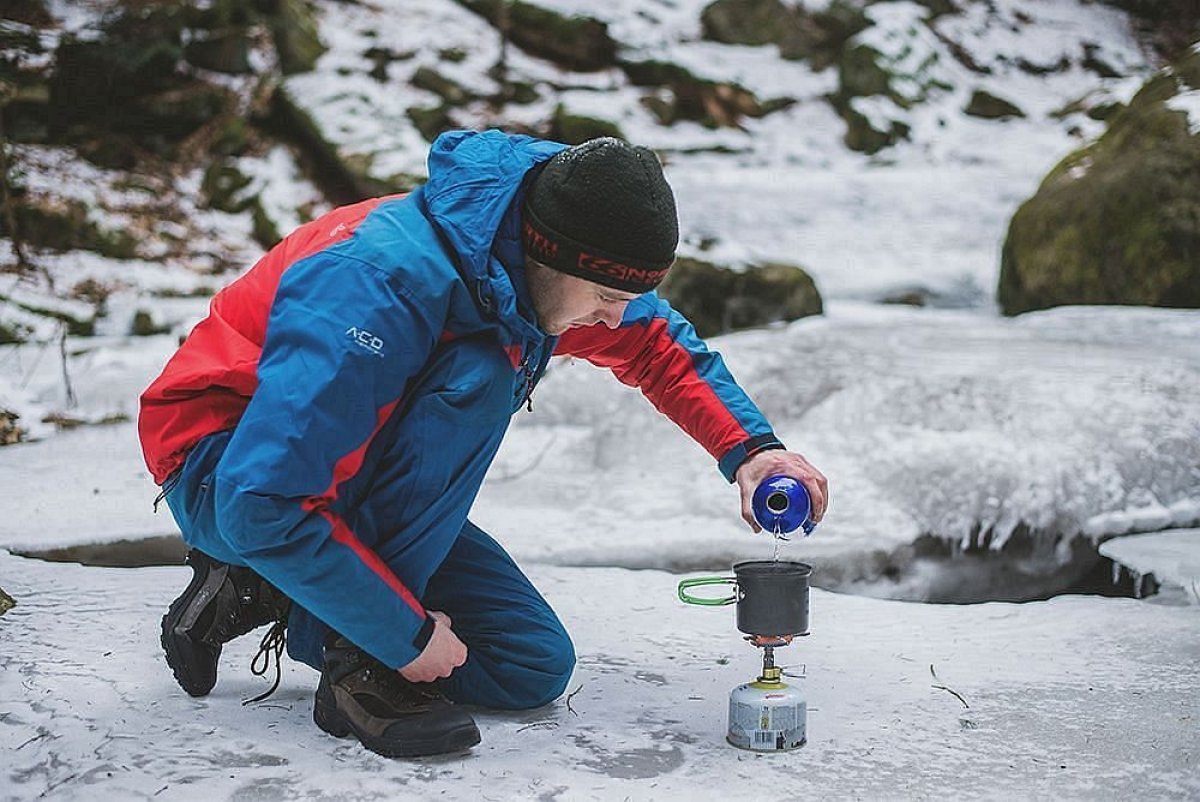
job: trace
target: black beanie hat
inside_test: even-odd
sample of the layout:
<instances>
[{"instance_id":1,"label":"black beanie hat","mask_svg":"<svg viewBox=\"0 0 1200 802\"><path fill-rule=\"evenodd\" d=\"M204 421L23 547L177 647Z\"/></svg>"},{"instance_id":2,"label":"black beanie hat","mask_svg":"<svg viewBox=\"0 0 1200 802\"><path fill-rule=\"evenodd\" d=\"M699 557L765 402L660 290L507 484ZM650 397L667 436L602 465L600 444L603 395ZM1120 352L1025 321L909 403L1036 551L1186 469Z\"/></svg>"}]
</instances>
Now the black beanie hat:
<instances>
[{"instance_id":1,"label":"black beanie hat","mask_svg":"<svg viewBox=\"0 0 1200 802\"><path fill-rule=\"evenodd\" d=\"M521 234L528 256L557 270L623 291L643 294L661 282L673 262L679 234L674 196L654 151L610 137L594 139L561 151L544 166L527 193Z\"/></svg>"}]
</instances>

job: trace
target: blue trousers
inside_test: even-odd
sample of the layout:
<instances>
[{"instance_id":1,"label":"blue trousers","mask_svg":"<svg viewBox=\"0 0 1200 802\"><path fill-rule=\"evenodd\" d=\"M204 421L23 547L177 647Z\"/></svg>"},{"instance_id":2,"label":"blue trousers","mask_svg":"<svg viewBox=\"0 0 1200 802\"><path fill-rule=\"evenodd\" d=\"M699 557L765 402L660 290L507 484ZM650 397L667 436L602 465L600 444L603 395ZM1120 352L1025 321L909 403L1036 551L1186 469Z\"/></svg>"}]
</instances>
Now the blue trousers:
<instances>
[{"instance_id":1,"label":"blue trousers","mask_svg":"<svg viewBox=\"0 0 1200 802\"><path fill-rule=\"evenodd\" d=\"M553 610L502 547L466 517L507 427L517 391L512 365L496 342L467 339L442 345L402 404L372 442L359 472L340 487L336 509L363 543L375 550L427 609L449 614L455 634L468 646L468 661L440 683L444 693L453 701L501 709L526 709L546 704L561 695L574 668L575 654L570 638ZM212 494L206 492L233 432L211 434L193 448L178 475L168 482L166 499L188 545L228 564L246 565L236 546L221 535L211 505ZM323 644L330 633L318 609L308 610L294 604L288 622L288 653L294 658L320 670Z\"/></svg>"}]
</instances>

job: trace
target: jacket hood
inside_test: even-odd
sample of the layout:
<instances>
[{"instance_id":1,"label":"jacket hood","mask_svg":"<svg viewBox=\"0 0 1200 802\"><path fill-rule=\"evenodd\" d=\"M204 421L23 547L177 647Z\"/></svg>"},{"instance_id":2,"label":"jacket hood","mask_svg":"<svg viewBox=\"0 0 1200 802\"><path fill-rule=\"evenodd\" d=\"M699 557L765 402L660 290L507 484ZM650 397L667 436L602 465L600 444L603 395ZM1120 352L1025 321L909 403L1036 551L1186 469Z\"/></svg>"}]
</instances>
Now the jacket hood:
<instances>
[{"instance_id":1,"label":"jacket hood","mask_svg":"<svg viewBox=\"0 0 1200 802\"><path fill-rule=\"evenodd\" d=\"M423 191L427 213L457 255L458 268L483 309L490 309L518 339L527 339L537 333L536 327L519 313L517 291L511 274L496 253L508 254L506 261L513 262L521 251L511 251L514 243L519 247L519 219L513 215L514 202L522 192L527 173L567 147L559 143L492 130L484 132L455 131L442 134L433 143L428 160L429 179ZM509 268L520 270L524 267L518 256Z\"/></svg>"}]
</instances>

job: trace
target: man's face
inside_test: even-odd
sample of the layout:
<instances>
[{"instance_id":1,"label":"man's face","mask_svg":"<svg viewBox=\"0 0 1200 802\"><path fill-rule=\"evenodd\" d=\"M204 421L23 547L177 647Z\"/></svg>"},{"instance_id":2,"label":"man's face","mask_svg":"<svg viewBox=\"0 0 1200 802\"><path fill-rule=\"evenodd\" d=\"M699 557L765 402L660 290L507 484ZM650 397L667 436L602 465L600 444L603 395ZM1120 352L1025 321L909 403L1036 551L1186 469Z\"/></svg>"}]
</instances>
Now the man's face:
<instances>
[{"instance_id":1,"label":"man's face","mask_svg":"<svg viewBox=\"0 0 1200 802\"><path fill-rule=\"evenodd\" d=\"M627 304L638 295L603 286L572 275L560 272L527 257L526 262L526 277L538 323L542 330L551 335L560 335L569 329L602 323L610 328L619 326Z\"/></svg>"}]
</instances>

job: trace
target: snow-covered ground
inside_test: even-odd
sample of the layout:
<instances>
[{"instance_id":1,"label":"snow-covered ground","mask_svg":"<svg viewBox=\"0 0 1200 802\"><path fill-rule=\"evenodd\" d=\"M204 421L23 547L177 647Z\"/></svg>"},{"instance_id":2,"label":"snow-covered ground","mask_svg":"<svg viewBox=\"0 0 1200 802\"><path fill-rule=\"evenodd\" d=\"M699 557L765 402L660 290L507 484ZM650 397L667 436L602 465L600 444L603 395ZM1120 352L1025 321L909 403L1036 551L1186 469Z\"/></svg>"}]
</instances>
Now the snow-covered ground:
<instances>
[{"instance_id":1,"label":"snow-covered ground","mask_svg":"<svg viewBox=\"0 0 1200 802\"><path fill-rule=\"evenodd\" d=\"M0 619L0 798L7 800L537 799L541 800L772 799L1187 799L1200 795L1196 732L1200 714L1200 619L1194 610L1129 600L1069 597L1034 604L922 605L812 592L812 635L776 652L808 699L809 744L796 752L756 756L724 743L727 694L760 668L757 651L739 639L731 610L687 607L674 600L677 577L656 571L533 567L531 574L574 635L580 659L566 699L523 714L476 713L484 742L465 756L392 762L322 733L310 721L316 672L290 663L279 691L266 702L244 707L239 703L265 687L246 667L258 639L245 637L226 649L215 693L197 701L178 690L158 651L158 617L189 575L184 568L98 569L0 556L0 578L20 604Z\"/></svg>"},{"instance_id":2,"label":"snow-covered ground","mask_svg":"<svg viewBox=\"0 0 1200 802\"><path fill-rule=\"evenodd\" d=\"M754 756L723 744L727 691L755 674L758 655L738 638L731 612L688 608L675 601L673 570L693 570L771 554L771 541L750 535L711 460L631 391L586 365L555 364L534 398L535 414L518 414L473 513L528 569L572 630L581 656L570 699L524 715L479 714L484 743L465 758L391 762L319 733L309 719L314 672L289 664L281 690L264 705L240 706L261 684L246 671L252 638L231 646L215 695L200 702L180 694L158 652L157 619L188 577L185 568L98 569L18 558L8 552L170 535L176 531L142 465L133 423L137 395L201 314L220 263L251 264L247 218L194 209L198 175L134 196L118 178L52 148L21 151L29 187L121 208L170 194L188 213L187 227L163 218L158 229L202 244L189 258L149 251L133 262L75 253L41 259L62 287L90 277L112 290L96 337L57 341L57 324L6 303L0 322L30 325L36 343L0 347L0 405L40 440L0 450L0 586L19 601L0 623L0 799L336 799L476 797L487 799L832 798L1199 798L1200 668L1200 311L1070 307L1003 320L991 308L1000 246L1009 216L1057 160L1102 128L1083 114L1050 115L1075 99L1126 100L1149 69L1116 11L1092 3L1002 0L938 21L936 39L912 20L924 12L909 2L879 4L865 39L897 61L938 54L926 76L950 85L907 114L914 141L869 158L842 148L843 124L819 97L833 88L833 74L776 59L773 48L726 47L696 40L700 0L669 4L611 3L599 9L628 49L660 50L707 77L736 80L766 97L795 93L802 102L735 131L656 126L621 76L566 74L514 52L516 75L563 84L568 109L615 118L630 138L663 149L680 201L685 251L733 262L780 258L810 267L828 301L825 317L719 338L714 343L787 441L831 477L832 508L814 536L783 545L783 556L876 581L863 592L919 598L920 571L881 591L878 567L928 533L960 549L1000 548L1029 529L1048 538L1051 569L1075 533L1139 575L1153 574L1165 591L1147 600L1065 597L1025 604L923 605L813 591L812 636L779 652L780 662L805 666L811 743L795 754ZM450 1L380 0L369 5L323 4L328 52L314 74L288 79L347 153L374 156L374 171L422 170L425 149L403 109L432 95L366 81L361 53L371 44L416 54L389 67L406 73L431 64L470 84L493 62L489 27ZM246 169L267 188L272 215L283 222L316 198L284 151ZM976 85L1019 103L1029 116L1001 124L959 114ZM926 287L971 310L914 309L858 303L906 287ZM1104 80L1078 67L1081 40L1128 77ZM0 280L0 294L34 307L46 300L43 286ZM172 330L163 336L127 337L128 321L141 308ZM991 73L984 80L949 59L945 41L962 42ZM1073 67L1034 80L1014 64L1051 65L1066 55ZM58 432L45 416L114 422ZM453 67L438 54L459 46L471 55ZM112 210L97 222L119 229L126 219ZM738 155L693 152L720 145Z\"/></svg>"}]
</instances>

